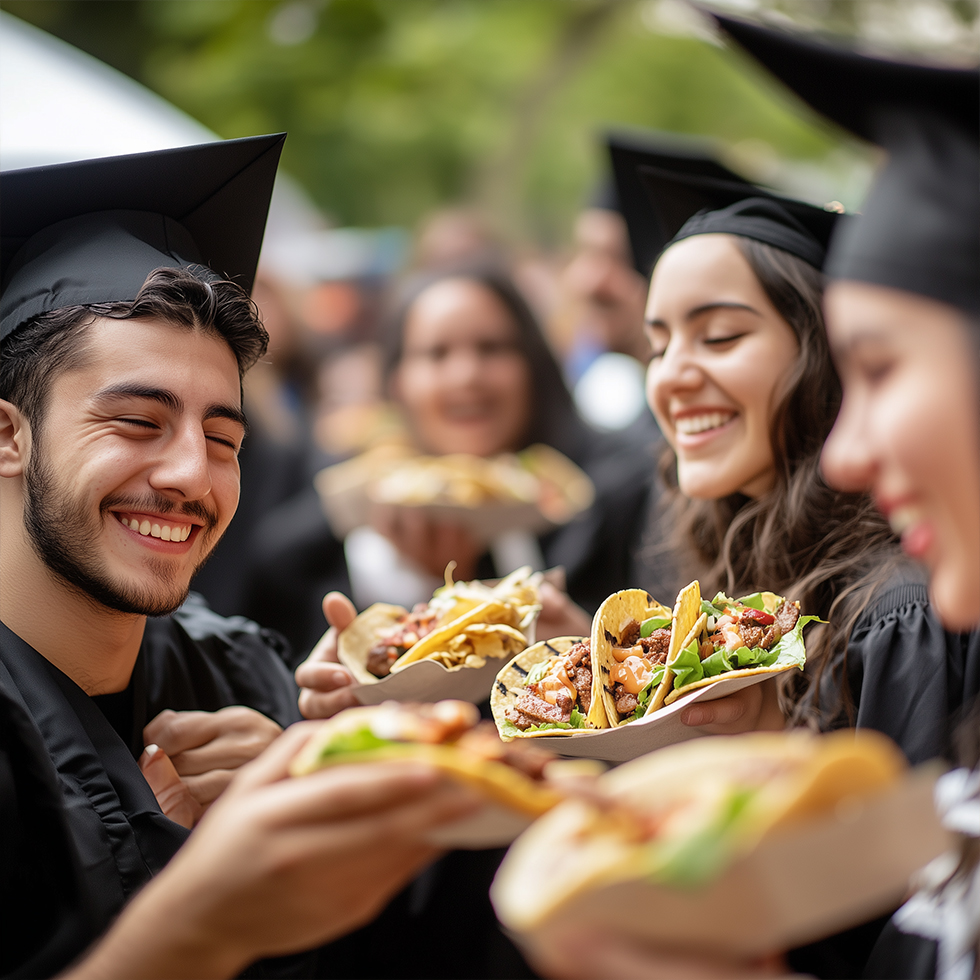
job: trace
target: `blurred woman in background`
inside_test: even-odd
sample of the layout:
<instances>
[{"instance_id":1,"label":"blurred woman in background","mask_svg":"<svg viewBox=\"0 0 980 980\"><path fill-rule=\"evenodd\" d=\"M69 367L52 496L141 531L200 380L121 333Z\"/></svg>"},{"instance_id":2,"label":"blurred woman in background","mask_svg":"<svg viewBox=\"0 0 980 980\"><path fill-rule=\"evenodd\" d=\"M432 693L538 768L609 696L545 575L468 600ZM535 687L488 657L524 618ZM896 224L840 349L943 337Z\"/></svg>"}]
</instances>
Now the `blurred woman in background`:
<instances>
[{"instance_id":1,"label":"blurred woman in background","mask_svg":"<svg viewBox=\"0 0 980 980\"><path fill-rule=\"evenodd\" d=\"M487 458L541 443L558 450L584 470L596 487L594 506L568 524L538 537L511 534L489 550L461 525L430 520L420 508L375 508L372 526L355 529L343 542L332 533L314 489L308 489L267 517L255 530L260 566L245 613L287 635L299 654L308 651L323 632L322 598L333 589L352 596L360 609L378 599L408 605L428 599L450 560L456 561L455 578L496 578L526 563L538 568L564 565L569 595L590 611L609 593L629 584L629 565L638 541L650 485L651 449L627 433L599 435L578 417L558 366L529 307L507 277L485 269L442 270L410 281L400 296L385 339L384 373L389 397L400 408L412 446L431 456L461 452Z\"/></svg>"}]
</instances>

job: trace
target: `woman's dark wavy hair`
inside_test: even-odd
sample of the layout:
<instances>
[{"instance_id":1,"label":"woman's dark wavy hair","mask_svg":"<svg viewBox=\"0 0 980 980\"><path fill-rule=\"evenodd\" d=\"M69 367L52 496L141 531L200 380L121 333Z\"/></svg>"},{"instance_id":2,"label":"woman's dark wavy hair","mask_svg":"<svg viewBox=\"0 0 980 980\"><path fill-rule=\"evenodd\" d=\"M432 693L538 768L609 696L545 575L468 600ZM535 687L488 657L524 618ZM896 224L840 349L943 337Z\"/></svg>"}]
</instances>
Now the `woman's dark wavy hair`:
<instances>
[{"instance_id":1,"label":"woman's dark wavy hair","mask_svg":"<svg viewBox=\"0 0 980 980\"><path fill-rule=\"evenodd\" d=\"M540 442L554 447L573 460L581 461L589 445L590 430L578 414L559 366L530 307L510 278L496 268L477 265L463 265L416 276L406 281L394 297L382 334L384 375L388 381L401 361L403 354L405 326L410 310L421 294L437 283L457 279L476 282L494 294L510 313L516 328L518 347L529 365L532 388L532 415L523 440L524 446Z\"/></svg>"},{"instance_id":2,"label":"woman's dark wavy hair","mask_svg":"<svg viewBox=\"0 0 980 980\"><path fill-rule=\"evenodd\" d=\"M660 473L671 499L659 518L675 529L667 546L678 550L684 573L700 579L706 595L722 589L732 596L766 589L799 601L803 610L830 623L808 629L808 661L805 673L788 672L779 679L782 707L792 723L823 727L852 714L845 679L847 641L877 586L892 573L900 560L899 545L869 495L835 491L824 482L819 467L821 449L832 428L841 403L841 385L831 359L821 309L823 276L815 267L785 251L751 239L735 235L738 246L775 309L796 334L800 349L798 358L776 387L769 435L776 464L776 482L772 490L755 500L739 493L715 501L684 498L678 489L676 456L669 446L660 459ZM820 705L818 692L828 688L842 691L839 704Z\"/></svg>"},{"instance_id":3,"label":"woman's dark wavy hair","mask_svg":"<svg viewBox=\"0 0 980 980\"><path fill-rule=\"evenodd\" d=\"M82 365L86 356L87 328L98 318L125 320L130 319L156 318L178 326L205 331L226 341L236 358L240 378L266 352L269 337L260 320L258 309L241 287L230 281L222 280L205 267L193 266L188 268L159 268L149 274L134 301L90 304L65 307L42 314L6 338L0 348L0 397L18 406L35 429L41 423L51 382L68 367Z\"/></svg>"}]
</instances>

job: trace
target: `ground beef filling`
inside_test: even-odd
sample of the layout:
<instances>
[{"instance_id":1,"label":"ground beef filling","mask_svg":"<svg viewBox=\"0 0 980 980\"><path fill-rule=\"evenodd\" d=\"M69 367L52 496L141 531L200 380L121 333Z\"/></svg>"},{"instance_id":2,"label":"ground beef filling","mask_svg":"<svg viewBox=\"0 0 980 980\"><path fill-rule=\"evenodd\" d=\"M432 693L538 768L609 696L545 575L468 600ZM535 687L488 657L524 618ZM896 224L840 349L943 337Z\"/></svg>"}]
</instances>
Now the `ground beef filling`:
<instances>
[{"instance_id":1,"label":"ground beef filling","mask_svg":"<svg viewBox=\"0 0 980 980\"><path fill-rule=\"evenodd\" d=\"M366 667L369 672L379 678L388 676L394 663L408 650L435 628L437 618L429 609L427 604L419 603L408 613L401 617L395 625L384 632L368 653Z\"/></svg>"},{"instance_id":2,"label":"ground beef filling","mask_svg":"<svg viewBox=\"0 0 980 980\"><path fill-rule=\"evenodd\" d=\"M622 633L619 645L625 648L639 646L643 656L652 666L665 663L668 655L671 635L671 628L661 628L653 631L649 637L640 637L641 624L634 620L626 626ZM613 688L614 703L621 720L635 712L639 704L638 695L628 692L621 683L616 683Z\"/></svg>"},{"instance_id":3,"label":"ground beef filling","mask_svg":"<svg viewBox=\"0 0 980 980\"><path fill-rule=\"evenodd\" d=\"M571 647L561 662L565 673L577 691L574 697L565 687L555 695L553 704L541 696L542 692L539 684L530 684L520 696L512 708L505 713L505 717L521 731L536 725L552 723L570 723L572 709L576 707L583 713L587 713L591 705L591 689L592 679L590 645L588 639Z\"/></svg>"}]
</instances>

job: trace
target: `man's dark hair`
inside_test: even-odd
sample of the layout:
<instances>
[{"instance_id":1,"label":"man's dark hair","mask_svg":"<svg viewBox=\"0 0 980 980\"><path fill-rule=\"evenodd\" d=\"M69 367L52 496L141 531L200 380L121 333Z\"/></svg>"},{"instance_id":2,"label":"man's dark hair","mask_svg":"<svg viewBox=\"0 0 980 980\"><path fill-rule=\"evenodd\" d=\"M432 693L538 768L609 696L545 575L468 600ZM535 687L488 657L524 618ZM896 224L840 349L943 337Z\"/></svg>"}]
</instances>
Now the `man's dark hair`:
<instances>
[{"instance_id":1,"label":"man's dark hair","mask_svg":"<svg viewBox=\"0 0 980 980\"><path fill-rule=\"evenodd\" d=\"M96 318L125 319L156 318L178 326L205 331L225 340L236 357L240 378L267 351L268 335L260 320L258 309L241 287L232 282L218 279L210 270L198 266L187 268L159 268L150 273L134 301L69 306L41 314L6 338L0 346L0 398L17 405L35 429L41 421L52 381L70 367L85 363L87 329Z\"/></svg>"}]
</instances>

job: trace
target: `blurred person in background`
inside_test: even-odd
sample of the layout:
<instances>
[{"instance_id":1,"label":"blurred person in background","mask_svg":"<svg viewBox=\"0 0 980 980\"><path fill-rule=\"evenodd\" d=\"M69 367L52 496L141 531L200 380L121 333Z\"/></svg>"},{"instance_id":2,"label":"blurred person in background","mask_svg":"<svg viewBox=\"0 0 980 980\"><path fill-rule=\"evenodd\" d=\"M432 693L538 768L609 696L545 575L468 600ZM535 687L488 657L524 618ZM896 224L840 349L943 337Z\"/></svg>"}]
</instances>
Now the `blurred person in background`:
<instances>
[{"instance_id":1,"label":"blurred person in background","mask_svg":"<svg viewBox=\"0 0 980 980\"><path fill-rule=\"evenodd\" d=\"M958 838L960 846L930 864L918 877L918 891L885 926L870 954L858 961L841 936L825 941L825 953L837 948L837 962L824 956L818 976L971 978L980 970L980 823L980 403L980 141L977 73L874 59L719 16L722 27L816 109L889 152L888 162L877 177L860 220L835 237L828 267L827 330L844 385L840 414L823 451L822 466L828 482L849 492L870 491L902 539L903 550L927 569L932 609L947 631L946 684L910 671L930 645L921 630L905 627L914 656L900 660L889 656L843 665L864 701L881 698L883 712L899 714L924 700L947 732L960 721L955 755L961 767L943 778L936 804L944 823ZM603 975L635 978L782 975L778 960L752 966L703 961L644 948L607 935L555 935L547 972L560 977ZM848 973L842 972L840 957L851 959Z\"/></svg>"},{"instance_id":2,"label":"blurred person in background","mask_svg":"<svg viewBox=\"0 0 980 980\"><path fill-rule=\"evenodd\" d=\"M507 549L491 554L463 526L431 521L416 509L376 512L376 526L358 528L342 542L333 535L312 487L268 516L257 532L263 558L248 603L249 614L284 631L300 651L308 651L323 632L322 599L332 589L351 595L360 609L379 599L411 605L428 599L449 561L456 561L456 578L496 578L526 563L538 568L564 565L570 596L590 610L611 592L626 585L646 502L651 461L646 446L621 435L596 433L578 416L559 369L528 306L510 282L496 272L473 269L434 273L410 282L396 307L386 339L383 367L387 392L401 411L412 446L428 454L468 453L486 458L541 442L561 452L588 473L597 490L594 506L571 523L541 536L509 536Z\"/></svg>"},{"instance_id":3,"label":"blurred person in background","mask_svg":"<svg viewBox=\"0 0 980 980\"><path fill-rule=\"evenodd\" d=\"M551 331L564 338L566 371L573 388L576 405L588 421L604 429L623 429L643 416L649 419L643 395L643 370L650 356L642 329L646 282L633 266L626 223L616 206L614 189L610 186L597 204L582 211L575 220L572 257L561 273L559 282L561 295Z\"/></svg>"}]
</instances>

